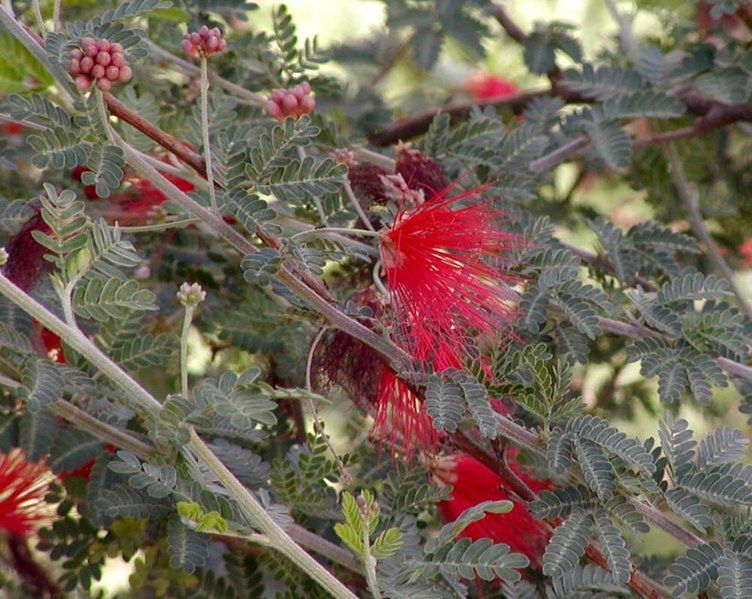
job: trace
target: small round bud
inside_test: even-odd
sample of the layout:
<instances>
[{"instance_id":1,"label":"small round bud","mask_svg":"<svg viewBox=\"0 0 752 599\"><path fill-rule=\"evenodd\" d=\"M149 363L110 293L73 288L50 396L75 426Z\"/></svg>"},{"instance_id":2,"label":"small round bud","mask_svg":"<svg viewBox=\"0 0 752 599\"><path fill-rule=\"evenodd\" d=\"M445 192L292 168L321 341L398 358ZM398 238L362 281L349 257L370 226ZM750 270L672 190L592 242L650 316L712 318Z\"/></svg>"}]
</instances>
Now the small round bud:
<instances>
[{"instance_id":1,"label":"small round bud","mask_svg":"<svg viewBox=\"0 0 752 599\"><path fill-rule=\"evenodd\" d=\"M209 33L209 29L207 25L203 25L199 28L198 33L202 38L206 38L207 37Z\"/></svg>"},{"instance_id":2,"label":"small round bud","mask_svg":"<svg viewBox=\"0 0 752 599\"><path fill-rule=\"evenodd\" d=\"M112 57L109 52L100 51L97 55L96 60L97 64L107 67L111 63Z\"/></svg>"},{"instance_id":3,"label":"small round bud","mask_svg":"<svg viewBox=\"0 0 752 599\"><path fill-rule=\"evenodd\" d=\"M111 65L120 68L124 66L125 62L124 55L121 53L112 53L111 56Z\"/></svg>"},{"instance_id":4,"label":"small round bud","mask_svg":"<svg viewBox=\"0 0 752 599\"><path fill-rule=\"evenodd\" d=\"M223 51L226 49L227 45L227 41L223 38L221 40L220 38L220 43L218 51Z\"/></svg>"},{"instance_id":5,"label":"small round bud","mask_svg":"<svg viewBox=\"0 0 752 599\"><path fill-rule=\"evenodd\" d=\"M306 94L306 93L303 88L299 85L294 87L290 90L290 93L295 96L296 99L300 102Z\"/></svg>"},{"instance_id":6,"label":"small round bud","mask_svg":"<svg viewBox=\"0 0 752 599\"><path fill-rule=\"evenodd\" d=\"M219 38L220 38L222 34L220 29L218 27L214 27L211 31L211 34L216 37Z\"/></svg>"},{"instance_id":7,"label":"small round bud","mask_svg":"<svg viewBox=\"0 0 752 599\"><path fill-rule=\"evenodd\" d=\"M0 266L1 266L5 265L8 261L9 257L9 255L5 247L0 247Z\"/></svg>"},{"instance_id":8,"label":"small round bud","mask_svg":"<svg viewBox=\"0 0 752 599\"><path fill-rule=\"evenodd\" d=\"M95 44L84 46L82 47L84 54L88 57L95 58L99 52L99 50Z\"/></svg>"},{"instance_id":9,"label":"small round bud","mask_svg":"<svg viewBox=\"0 0 752 599\"><path fill-rule=\"evenodd\" d=\"M206 299L206 293L198 283L191 284L184 282L180 287L176 295L181 305L188 307L195 307Z\"/></svg>"},{"instance_id":10,"label":"small round bud","mask_svg":"<svg viewBox=\"0 0 752 599\"><path fill-rule=\"evenodd\" d=\"M94 78L99 79L103 78L105 75L105 67L99 64L95 64L91 70L91 74Z\"/></svg>"},{"instance_id":11,"label":"small round bud","mask_svg":"<svg viewBox=\"0 0 752 599\"><path fill-rule=\"evenodd\" d=\"M299 105L296 97L291 94L287 94L284 99L282 103L282 108L289 114L291 114L297 110Z\"/></svg>"},{"instance_id":12,"label":"small round bud","mask_svg":"<svg viewBox=\"0 0 752 599\"><path fill-rule=\"evenodd\" d=\"M118 81L122 83L125 83L131 80L132 76L132 69L126 65L119 70Z\"/></svg>"},{"instance_id":13,"label":"small round bud","mask_svg":"<svg viewBox=\"0 0 752 599\"><path fill-rule=\"evenodd\" d=\"M274 89L271 95L271 100L275 102L280 103L285 99L286 94L285 90L281 89Z\"/></svg>"},{"instance_id":14,"label":"small round bud","mask_svg":"<svg viewBox=\"0 0 752 599\"><path fill-rule=\"evenodd\" d=\"M83 46L87 46L96 45L96 40L90 37L86 37L81 40L81 45Z\"/></svg>"},{"instance_id":15,"label":"small round bud","mask_svg":"<svg viewBox=\"0 0 752 599\"><path fill-rule=\"evenodd\" d=\"M305 81L301 83L296 87L303 91L304 94L310 94L312 90L311 89L310 84L306 81Z\"/></svg>"},{"instance_id":16,"label":"small round bud","mask_svg":"<svg viewBox=\"0 0 752 599\"><path fill-rule=\"evenodd\" d=\"M210 36L206 42L206 47L207 51L213 52L217 50L219 47L219 38L214 36Z\"/></svg>"},{"instance_id":17,"label":"small round bud","mask_svg":"<svg viewBox=\"0 0 752 599\"><path fill-rule=\"evenodd\" d=\"M275 102L270 100L267 103L265 107L266 114L270 117L275 119L279 119L283 118L282 115L282 110L279 105Z\"/></svg>"},{"instance_id":18,"label":"small round bud","mask_svg":"<svg viewBox=\"0 0 752 599\"><path fill-rule=\"evenodd\" d=\"M74 59L80 60L84 55L83 51L79 48L73 50L71 54Z\"/></svg>"},{"instance_id":19,"label":"small round bud","mask_svg":"<svg viewBox=\"0 0 752 599\"><path fill-rule=\"evenodd\" d=\"M197 46L202 43L202 39L199 33L195 32L194 32L190 34L190 41L196 46Z\"/></svg>"},{"instance_id":20,"label":"small round bud","mask_svg":"<svg viewBox=\"0 0 752 599\"><path fill-rule=\"evenodd\" d=\"M74 81L77 88L81 91L87 90L91 83L91 78L84 74L79 74L81 75L76 76Z\"/></svg>"},{"instance_id":21,"label":"small round bud","mask_svg":"<svg viewBox=\"0 0 752 599\"><path fill-rule=\"evenodd\" d=\"M102 39L98 40L97 45L100 51L109 52L111 49L111 43L106 39Z\"/></svg>"},{"instance_id":22,"label":"small round bud","mask_svg":"<svg viewBox=\"0 0 752 599\"><path fill-rule=\"evenodd\" d=\"M122 45L118 43L112 43L110 47L110 52L114 54L115 53L121 53L121 55L124 51L124 49Z\"/></svg>"},{"instance_id":23,"label":"small round bud","mask_svg":"<svg viewBox=\"0 0 752 599\"><path fill-rule=\"evenodd\" d=\"M97 81L96 85L101 91L106 92L110 91L110 90L112 86L112 82L108 79L102 78Z\"/></svg>"},{"instance_id":24,"label":"small round bud","mask_svg":"<svg viewBox=\"0 0 752 599\"><path fill-rule=\"evenodd\" d=\"M91 57L87 56L82 58L80 62L80 66L81 72L86 73L90 73L94 65L94 61Z\"/></svg>"},{"instance_id":25,"label":"small round bud","mask_svg":"<svg viewBox=\"0 0 752 599\"><path fill-rule=\"evenodd\" d=\"M300 101L301 114L310 114L315 108L316 104L315 99L311 96L306 96Z\"/></svg>"},{"instance_id":26,"label":"small round bud","mask_svg":"<svg viewBox=\"0 0 752 599\"><path fill-rule=\"evenodd\" d=\"M111 81L115 81L119 79L120 69L112 64L106 68L105 77Z\"/></svg>"},{"instance_id":27,"label":"small round bud","mask_svg":"<svg viewBox=\"0 0 752 599\"><path fill-rule=\"evenodd\" d=\"M69 73L74 76L80 74L81 72L80 60L74 58L70 61L69 68Z\"/></svg>"},{"instance_id":28,"label":"small round bud","mask_svg":"<svg viewBox=\"0 0 752 599\"><path fill-rule=\"evenodd\" d=\"M195 50L195 46L193 44L190 39L183 39L181 43L181 47L183 51L187 54L191 55L194 54Z\"/></svg>"}]
</instances>

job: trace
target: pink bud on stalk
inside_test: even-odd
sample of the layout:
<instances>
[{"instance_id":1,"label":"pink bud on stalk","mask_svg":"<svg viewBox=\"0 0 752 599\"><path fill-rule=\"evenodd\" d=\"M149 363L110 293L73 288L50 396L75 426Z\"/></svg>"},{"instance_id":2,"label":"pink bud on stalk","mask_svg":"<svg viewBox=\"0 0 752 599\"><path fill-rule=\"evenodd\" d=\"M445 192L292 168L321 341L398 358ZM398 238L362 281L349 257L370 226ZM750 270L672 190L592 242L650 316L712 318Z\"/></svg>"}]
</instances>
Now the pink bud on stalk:
<instances>
[{"instance_id":1,"label":"pink bud on stalk","mask_svg":"<svg viewBox=\"0 0 752 599\"><path fill-rule=\"evenodd\" d=\"M189 32L183 35L181 46L185 53L195 58L207 58L212 55L222 51L226 48L227 42L223 39L221 30L217 27L210 29L205 25L195 32Z\"/></svg>"},{"instance_id":2,"label":"pink bud on stalk","mask_svg":"<svg viewBox=\"0 0 752 599\"><path fill-rule=\"evenodd\" d=\"M277 120L282 121L288 117L298 118L303 115L311 113L315 107L315 100L311 95L311 88L308 82L303 82L290 89L275 89L269 96L265 109L268 116Z\"/></svg>"},{"instance_id":3,"label":"pink bud on stalk","mask_svg":"<svg viewBox=\"0 0 752 599\"><path fill-rule=\"evenodd\" d=\"M115 82L126 83L132 78L132 69L126 64L123 46L118 43L113 43L106 39L96 40L88 37L82 39L80 47L71 51L68 72L73 77L76 87L81 91L86 91L93 83L102 91L109 91Z\"/></svg>"}]
</instances>

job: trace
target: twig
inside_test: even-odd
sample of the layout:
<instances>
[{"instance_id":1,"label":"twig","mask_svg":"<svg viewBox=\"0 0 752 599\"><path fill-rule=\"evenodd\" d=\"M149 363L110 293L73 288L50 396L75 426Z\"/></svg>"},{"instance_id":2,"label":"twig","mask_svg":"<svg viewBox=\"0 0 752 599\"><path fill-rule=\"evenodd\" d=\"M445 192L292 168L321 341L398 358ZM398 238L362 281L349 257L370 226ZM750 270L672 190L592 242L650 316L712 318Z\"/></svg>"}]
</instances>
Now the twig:
<instances>
[{"instance_id":1,"label":"twig","mask_svg":"<svg viewBox=\"0 0 752 599\"><path fill-rule=\"evenodd\" d=\"M61 4L61 0L54 0L53 7L53 21L52 28L53 32L57 33L60 29L60 20Z\"/></svg>"},{"instance_id":2,"label":"twig","mask_svg":"<svg viewBox=\"0 0 752 599\"><path fill-rule=\"evenodd\" d=\"M736 283L733 272L724 259L717 245L706 227L700 211L697 191L690 186L685 173L681 159L673 145L668 145L665 150L665 154L670 167L671 176L680 198L688 213L688 218L695 234L705 245L710 259L718 273L727 280L742 309L747 316L752 320L752 306Z\"/></svg>"},{"instance_id":3,"label":"twig","mask_svg":"<svg viewBox=\"0 0 752 599\"><path fill-rule=\"evenodd\" d=\"M351 187L349 180L345 179L344 186L347 197L354 208L357 214L368 230L375 232L375 229L362 208Z\"/></svg>"},{"instance_id":4,"label":"twig","mask_svg":"<svg viewBox=\"0 0 752 599\"><path fill-rule=\"evenodd\" d=\"M539 174L552 168L589 145L590 141L587 137L578 137L544 156L531 162L528 166L529 170L537 174Z\"/></svg>"},{"instance_id":5,"label":"twig","mask_svg":"<svg viewBox=\"0 0 752 599\"><path fill-rule=\"evenodd\" d=\"M637 44L634 37L631 24L629 20L626 16L619 12L614 0L604 0L607 9L611 16L617 24L619 32L619 38L624 51L629 58L634 61L637 56Z\"/></svg>"},{"instance_id":6,"label":"twig","mask_svg":"<svg viewBox=\"0 0 752 599\"><path fill-rule=\"evenodd\" d=\"M215 214L219 214L214 183L214 178L212 164L212 152L209 131L209 119L208 115L209 105L209 100L208 93L209 89L208 68L208 62L206 57L202 55L200 63L200 89L202 141L204 146L205 168L211 209Z\"/></svg>"},{"instance_id":7,"label":"twig","mask_svg":"<svg viewBox=\"0 0 752 599\"><path fill-rule=\"evenodd\" d=\"M58 416L66 420L77 427L97 437L101 440L131 452L144 459L151 459L157 453L156 449L128 433L120 429L111 426L99 420L71 403L64 400L59 400L49 405L50 409Z\"/></svg>"},{"instance_id":8,"label":"twig","mask_svg":"<svg viewBox=\"0 0 752 599\"><path fill-rule=\"evenodd\" d=\"M509 16L503 4L492 0L489 3L489 11L496 19L507 34L511 38L518 43L523 44L527 40L527 36L522 30Z\"/></svg>"}]
</instances>

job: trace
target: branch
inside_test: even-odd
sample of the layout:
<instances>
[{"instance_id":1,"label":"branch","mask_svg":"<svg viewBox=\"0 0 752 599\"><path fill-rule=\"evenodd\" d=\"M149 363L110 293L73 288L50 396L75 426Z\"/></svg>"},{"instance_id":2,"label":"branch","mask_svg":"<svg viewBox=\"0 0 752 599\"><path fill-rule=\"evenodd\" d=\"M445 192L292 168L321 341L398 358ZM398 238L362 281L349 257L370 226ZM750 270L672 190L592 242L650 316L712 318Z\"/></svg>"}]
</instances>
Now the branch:
<instances>
[{"instance_id":1,"label":"branch","mask_svg":"<svg viewBox=\"0 0 752 599\"><path fill-rule=\"evenodd\" d=\"M527 36L523 31L509 16L504 6L499 2L491 0L489 3L489 11L496 19L509 37L518 43L523 44L527 40Z\"/></svg>"},{"instance_id":2,"label":"branch","mask_svg":"<svg viewBox=\"0 0 752 599\"><path fill-rule=\"evenodd\" d=\"M710 259L718 273L727 280L742 309L748 318L752 319L752 306L735 281L734 274L726 262L717 245L705 225L699 206L699 200L697 191L691 187L688 181L680 158L676 149L673 145L669 145L665 151L670 167L670 172L680 198L688 213L688 218L695 234L706 246Z\"/></svg>"}]
</instances>

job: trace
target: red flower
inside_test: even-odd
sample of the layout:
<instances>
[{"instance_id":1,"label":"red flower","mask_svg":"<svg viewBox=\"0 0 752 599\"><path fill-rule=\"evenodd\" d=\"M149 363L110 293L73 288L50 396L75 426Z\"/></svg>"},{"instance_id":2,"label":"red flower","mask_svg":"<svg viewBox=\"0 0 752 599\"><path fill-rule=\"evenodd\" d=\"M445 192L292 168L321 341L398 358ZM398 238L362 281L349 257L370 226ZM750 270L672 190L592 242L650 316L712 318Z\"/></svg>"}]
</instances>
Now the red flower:
<instances>
[{"instance_id":1,"label":"red flower","mask_svg":"<svg viewBox=\"0 0 752 599\"><path fill-rule=\"evenodd\" d=\"M54 477L45 465L26 462L22 451L16 447L8 454L0 454L0 529L14 535L27 535L49 521L55 508L46 503L44 498Z\"/></svg>"},{"instance_id":2,"label":"red flower","mask_svg":"<svg viewBox=\"0 0 752 599\"><path fill-rule=\"evenodd\" d=\"M428 156L419 151L402 147L398 147L395 165L395 173L401 175L408 187L416 191L422 191L428 197L440 197L440 192L449 186L449 182L441 166Z\"/></svg>"},{"instance_id":3,"label":"red flower","mask_svg":"<svg viewBox=\"0 0 752 599\"><path fill-rule=\"evenodd\" d=\"M469 355L471 345L468 335L486 333L498 338L499 332L513 318L514 312L508 301L513 297L505 285L514 279L503 271L503 253L515 246L515 236L499 230L501 215L489 202L475 200L478 189L448 197L449 187L421 205L399 211L392 226L381 235L380 252L396 321L398 341L415 359L428 361L435 371L460 366L463 356ZM470 200L464 207L458 204L463 200Z\"/></svg>"},{"instance_id":4,"label":"red flower","mask_svg":"<svg viewBox=\"0 0 752 599\"><path fill-rule=\"evenodd\" d=\"M9 257L4 269L5 276L18 287L28 293L44 271L50 268L51 264L43 258L47 250L33 238L32 232L37 230L46 233L51 232L49 227L43 220L38 211L9 241L6 247Z\"/></svg>"},{"instance_id":5,"label":"red flower","mask_svg":"<svg viewBox=\"0 0 752 599\"><path fill-rule=\"evenodd\" d=\"M485 501L509 499L509 487L497 474L470 456L461 454L440 458L432 467L432 477L434 482L452 486L450 499L439 503L438 508L444 520L453 522L465 510ZM533 517L524 505L512 499L514 508L506 514L488 514L482 519L469 525L460 535L475 540L488 537L496 543L506 543L513 551L525 554L533 566L537 566L548 542L549 534L544 525ZM540 481L530 477L520 471L515 461L510 460L510 466L530 489L536 492L550 488L548 481Z\"/></svg>"},{"instance_id":6,"label":"red flower","mask_svg":"<svg viewBox=\"0 0 752 599\"><path fill-rule=\"evenodd\" d=\"M514 279L503 272L503 253L513 247L516 237L499 230L500 213L488 202L477 199L478 188L449 198L447 187L421 205L399 210L391 228L381 235L380 254L385 271L395 323L395 341L414 358L427 364L435 371L461 367L464 358L474 358L473 337L484 333L500 340L500 333L513 317L514 311L509 302L513 295L504 286ZM398 432L403 436L403 446L409 449L416 445L424 450L435 447L436 436L425 413L411 390L385 370L378 399L376 431L393 439ZM464 200L469 201L464 206L458 205Z\"/></svg>"},{"instance_id":7,"label":"red flower","mask_svg":"<svg viewBox=\"0 0 752 599\"><path fill-rule=\"evenodd\" d=\"M746 239L739 245L738 250L741 260L742 266L747 268L752 266L752 237Z\"/></svg>"},{"instance_id":8,"label":"red flower","mask_svg":"<svg viewBox=\"0 0 752 599\"><path fill-rule=\"evenodd\" d=\"M463 89L469 93L475 100L480 100L500 98L515 94L519 91L518 87L513 83L502 78L483 71L472 74L463 84Z\"/></svg>"}]
</instances>

